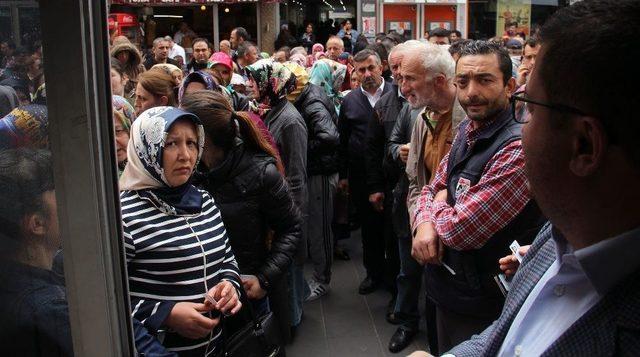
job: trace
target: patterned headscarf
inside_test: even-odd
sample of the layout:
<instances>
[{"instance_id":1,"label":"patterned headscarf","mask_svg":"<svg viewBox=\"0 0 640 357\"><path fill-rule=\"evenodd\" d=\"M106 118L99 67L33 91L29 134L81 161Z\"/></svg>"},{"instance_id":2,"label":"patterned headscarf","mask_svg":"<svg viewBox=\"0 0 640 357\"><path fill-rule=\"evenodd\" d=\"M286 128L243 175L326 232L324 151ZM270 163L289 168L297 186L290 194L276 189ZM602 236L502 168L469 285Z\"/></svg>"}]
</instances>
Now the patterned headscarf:
<instances>
[{"instance_id":1,"label":"patterned headscarf","mask_svg":"<svg viewBox=\"0 0 640 357\"><path fill-rule=\"evenodd\" d=\"M121 123L124 129L129 132L131 125L135 120L136 118L134 109L128 101L123 97L116 95L112 95L112 105L114 113L116 113L116 116Z\"/></svg>"},{"instance_id":2,"label":"patterned headscarf","mask_svg":"<svg viewBox=\"0 0 640 357\"><path fill-rule=\"evenodd\" d=\"M22 147L28 147L40 149L49 149L47 108L45 105L33 104L24 106L13 109L10 113L0 120L0 150L5 149L12 149Z\"/></svg>"},{"instance_id":3,"label":"patterned headscarf","mask_svg":"<svg viewBox=\"0 0 640 357\"><path fill-rule=\"evenodd\" d=\"M295 90L296 82L296 78L289 68L280 63L264 59L258 61L251 65L245 67L248 76L252 78L256 82L259 92L259 98L251 103L251 109L262 117L270 110L272 106L277 104L289 93Z\"/></svg>"},{"instance_id":4,"label":"patterned headscarf","mask_svg":"<svg viewBox=\"0 0 640 357\"><path fill-rule=\"evenodd\" d=\"M195 71L191 73L186 77L184 79L182 84L179 89L179 96L178 94L179 103L181 103L186 89L191 82L199 82L205 84L205 89L210 90L216 90L217 84L214 79L212 75L204 71L200 70L199 71Z\"/></svg>"},{"instance_id":5,"label":"patterned headscarf","mask_svg":"<svg viewBox=\"0 0 640 357\"><path fill-rule=\"evenodd\" d=\"M346 66L338 62L328 59L323 59L316 62L312 67L309 81L314 84L322 87L333 102L337 112L339 112L342 99L342 95L340 90L346 74Z\"/></svg>"},{"instance_id":6,"label":"patterned headscarf","mask_svg":"<svg viewBox=\"0 0 640 357\"><path fill-rule=\"evenodd\" d=\"M309 81L309 75L304 67L294 62L285 62L284 65L286 67L295 75L296 79L296 85L294 90L287 94L287 98L290 102L294 102L303 90L306 85Z\"/></svg>"},{"instance_id":7,"label":"patterned headscarf","mask_svg":"<svg viewBox=\"0 0 640 357\"><path fill-rule=\"evenodd\" d=\"M300 53L296 53L296 54L291 55L289 61L297 64L304 68L306 65L307 60L306 56Z\"/></svg>"}]
</instances>

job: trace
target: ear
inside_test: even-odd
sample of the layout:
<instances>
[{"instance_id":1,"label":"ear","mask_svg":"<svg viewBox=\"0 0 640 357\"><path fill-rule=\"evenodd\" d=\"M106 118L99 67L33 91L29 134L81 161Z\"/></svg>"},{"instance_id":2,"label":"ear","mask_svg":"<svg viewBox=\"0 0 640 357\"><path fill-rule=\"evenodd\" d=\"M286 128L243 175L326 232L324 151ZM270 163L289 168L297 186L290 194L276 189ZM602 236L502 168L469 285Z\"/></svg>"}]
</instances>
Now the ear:
<instances>
[{"instance_id":1,"label":"ear","mask_svg":"<svg viewBox=\"0 0 640 357\"><path fill-rule=\"evenodd\" d=\"M160 98L160 102L162 106L167 106L168 102L168 97L166 96L161 96Z\"/></svg>"},{"instance_id":2,"label":"ear","mask_svg":"<svg viewBox=\"0 0 640 357\"><path fill-rule=\"evenodd\" d=\"M591 175L601 167L605 158L608 142L606 134L601 122L596 118L584 116L574 119L571 127L572 141L572 154L570 160L570 169L577 177L585 177Z\"/></svg>"},{"instance_id":3,"label":"ear","mask_svg":"<svg viewBox=\"0 0 640 357\"><path fill-rule=\"evenodd\" d=\"M509 95L509 97L514 93L517 88L516 79L512 77L511 76L508 82L506 88L507 88L507 92Z\"/></svg>"},{"instance_id":4,"label":"ear","mask_svg":"<svg viewBox=\"0 0 640 357\"><path fill-rule=\"evenodd\" d=\"M36 236L41 236L46 234L46 221L44 216L40 213L32 213L24 217L23 222L25 229L26 233L31 236L31 235Z\"/></svg>"}]
</instances>

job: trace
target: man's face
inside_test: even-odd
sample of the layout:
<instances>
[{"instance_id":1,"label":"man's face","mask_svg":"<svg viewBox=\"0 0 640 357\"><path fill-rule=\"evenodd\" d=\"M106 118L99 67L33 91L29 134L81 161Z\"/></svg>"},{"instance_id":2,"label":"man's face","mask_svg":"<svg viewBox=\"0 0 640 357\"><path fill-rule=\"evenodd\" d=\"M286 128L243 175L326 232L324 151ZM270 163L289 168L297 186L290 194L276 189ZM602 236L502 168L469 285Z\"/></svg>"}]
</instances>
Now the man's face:
<instances>
[{"instance_id":1,"label":"man's face","mask_svg":"<svg viewBox=\"0 0 640 357\"><path fill-rule=\"evenodd\" d=\"M193 46L193 54L195 59L197 63L206 63L211 55L211 53L208 46L205 42L199 41L200 42L196 42Z\"/></svg>"},{"instance_id":2,"label":"man's face","mask_svg":"<svg viewBox=\"0 0 640 357\"><path fill-rule=\"evenodd\" d=\"M376 62L376 59L373 55L368 57L364 62L355 62L355 71L361 83L363 89L367 91L372 91L381 86L383 80L382 75L382 65Z\"/></svg>"},{"instance_id":3,"label":"man's face","mask_svg":"<svg viewBox=\"0 0 640 357\"><path fill-rule=\"evenodd\" d=\"M337 39L330 39L327 43L326 48L326 52L329 58L336 61L338 60L338 56L343 52L344 52L344 48Z\"/></svg>"},{"instance_id":4,"label":"man's face","mask_svg":"<svg viewBox=\"0 0 640 357\"><path fill-rule=\"evenodd\" d=\"M449 40L450 38L450 42L454 42L458 40L459 38L455 32L452 32L450 35Z\"/></svg>"},{"instance_id":5,"label":"man's face","mask_svg":"<svg viewBox=\"0 0 640 357\"><path fill-rule=\"evenodd\" d=\"M344 26L344 30L346 31L350 31L352 29L352 25L350 21L346 21Z\"/></svg>"},{"instance_id":6,"label":"man's face","mask_svg":"<svg viewBox=\"0 0 640 357\"><path fill-rule=\"evenodd\" d=\"M510 95L515 85L515 80L511 77L508 83L505 87L503 80L503 76L500 70L497 54L488 54L486 55L476 55L464 56L459 59L456 68L456 75L455 82L458 89L458 98L462 106L470 119L476 121L485 121L504 109L508 106Z\"/></svg>"},{"instance_id":7,"label":"man's face","mask_svg":"<svg viewBox=\"0 0 640 357\"><path fill-rule=\"evenodd\" d=\"M1 44L0 45L0 51L2 54L2 55L6 56L8 55L10 51L9 52L9 47L7 43L3 43Z\"/></svg>"},{"instance_id":8,"label":"man's face","mask_svg":"<svg viewBox=\"0 0 640 357\"><path fill-rule=\"evenodd\" d=\"M517 30L515 25L512 25L508 27L506 31L509 36L515 36Z\"/></svg>"},{"instance_id":9,"label":"man's face","mask_svg":"<svg viewBox=\"0 0 640 357\"><path fill-rule=\"evenodd\" d=\"M230 40L231 48L233 49L237 49L239 42L239 41L236 30L233 30L230 35Z\"/></svg>"},{"instance_id":10,"label":"man's face","mask_svg":"<svg viewBox=\"0 0 640 357\"><path fill-rule=\"evenodd\" d=\"M217 72L220 76L222 79L224 87L225 86L229 85L231 78L232 74L232 70L230 69L226 66L222 64L217 64L212 67L213 71Z\"/></svg>"},{"instance_id":11,"label":"man's face","mask_svg":"<svg viewBox=\"0 0 640 357\"><path fill-rule=\"evenodd\" d=\"M230 43L227 41L221 41L220 44L220 51L229 54L230 52L230 48L231 50Z\"/></svg>"},{"instance_id":12,"label":"man's face","mask_svg":"<svg viewBox=\"0 0 640 357\"><path fill-rule=\"evenodd\" d=\"M154 56L157 62L165 62L168 57L169 50L170 48L169 41L163 40L158 43L153 49Z\"/></svg>"},{"instance_id":13,"label":"man's face","mask_svg":"<svg viewBox=\"0 0 640 357\"><path fill-rule=\"evenodd\" d=\"M561 117L558 112L538 105L526 103L530 122L524 125L522 133L522 145L525 155L525 171L528 181L531 194L546 217L558 217L564 210L562 205L566 201L563 196L563 192L568 192L572 183L569 167L573 149L570 134L570 127L566 126L567 118ZM540 65L543 61L543 52L538 57L538 68L534 68L526 88L527 96L533 100L545 103L549 102L552 96L547 93L542 84L542 80L538 74Z\"/></svg>"},{"instance_id":14,"label":"man's face","mask_svg":"<svg viewBox=\"0 0 640 357\"><path fill-rule=\"evenodd\" d=\"M432 43L440 45L446 45L450 43L449 40L449 38L444 36L432 36L429 38L429 42Z\"/></svg>"},{"instance_id":15,"label":"man's face","mask_svg":"<svg viewBox=\"0 0 640 357\"><path fill-rule=\"evenodd\" d=\"M257 49L255 46L251 46L248 50L245 56L246 65L250 65L254 63L258 60L258 56Z\"/></svg>"},{"instance_id":16,"label":"man's face","mask_svg":"<svg viewBox=\"0 0 640 357\"><path fill-rule=\"evenodd\" d=\"M531 70L535 64L536 58L541 46L539 44L534 47L528 46L530 45L525 45L522 59L521 66L525 66L525 67L530 69Z\"/></svg>"},{"instance_id":17,"label":"man's face","mask_svg":"<svg viewBox=\"0 0 640 357\"><path fill-rule=\"evenodd\" d=\"M282 63L286 62L286 55L284 51L279 51L274 54L274 61Z\"/></svg>"},{"instance_id":18,"label":"man's face","mask_svg":"<svg viewBox=\"0 0 640 357\"><path fill-rule=\"evenodd\" d=\"M428 71L424 68L422 60L415 56L407 55L403 61L401 67L402 84L401 91L413 109L420 108L426 106L430 106L435 95L435 92L432 79L427 80Z\"/></svg>"},{"instance_id":19,"label":"man's face","mask_svg":"<svg viewBox=\"0 0 640 357\"><path fill-rule=\"evenodd\" d=\"M398 84L398 82L401 78L400 68L402 63L403 57L400 53L396 52L391 55L388 62L395 83Z\"/></svg>"},{"instance_id":20,"label":"man's face","mask_svg":"<svg viewBox=\"0 0 640 357\"><path fill-rule=\"evenodd\" d=\"M310 24L309 23L306 27L306 31L307 33L311 33L313 30L313 26Z\"/></svg>"}]
</instances>

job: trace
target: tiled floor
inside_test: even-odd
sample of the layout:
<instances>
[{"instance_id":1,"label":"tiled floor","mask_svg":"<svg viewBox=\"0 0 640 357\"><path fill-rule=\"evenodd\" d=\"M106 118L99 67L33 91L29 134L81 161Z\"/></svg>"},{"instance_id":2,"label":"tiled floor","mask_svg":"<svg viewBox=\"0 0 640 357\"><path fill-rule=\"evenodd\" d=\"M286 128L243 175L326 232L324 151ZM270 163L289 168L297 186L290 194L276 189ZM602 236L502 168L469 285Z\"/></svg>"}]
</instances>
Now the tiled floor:
<instances>
[{"instance_id":1,"label":"tiled floor","mask_svg":"<svg viewBox=\"0 0 640 357\"><path fill-rule=\"evenodd\" d=\"M391 295L385 291L377 291L369 295L363 296L358 294L358 286L365 274L362 264L360 239L359 232L353 232L350 240L340 242L348 249L351 256L351 261L334 261L330 293L319 300L305 304L304 318L293 344L287 347L287 357L313 357L404 356L416 350L427 350L426 337L423 320L421 324L421 330L411 345L398 354L389 353L387 346L390 338L397 328L385 321L385 310ZM311 268L307 266L306 273L310 272ZM420 301L425 301L422 296Z\"/></svg>"}]
</instances>

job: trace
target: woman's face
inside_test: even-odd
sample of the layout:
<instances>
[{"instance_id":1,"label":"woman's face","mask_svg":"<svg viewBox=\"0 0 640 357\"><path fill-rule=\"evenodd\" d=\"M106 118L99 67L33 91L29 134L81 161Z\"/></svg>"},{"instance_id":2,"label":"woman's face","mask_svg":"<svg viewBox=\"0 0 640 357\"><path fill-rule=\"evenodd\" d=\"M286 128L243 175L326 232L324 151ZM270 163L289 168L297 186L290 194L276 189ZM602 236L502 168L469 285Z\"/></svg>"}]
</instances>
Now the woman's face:
<instances>
[{"instance_id":1,"label":"woman's face","mask_svg":"<svg viewBox=\"0 0 640 357\"><path fill-rule=\"evenodd\" d=\"M127 51L120 51L116 56L116 57L123 65L127 63L129 59L129 52Z\"/></svg>"},{"instance_id":2,"label":"woman's face","mask_svg":"<svg viewBox=\"0 0 640 357\"><path fill-rule=\"evenodd\" d=\"M124 96L124 88L128 80L125 75L121 76L116 70L112 69L110 70L111 78L111 87L112 93L113 95L117 95Z\"/></svg>"},{"instance_id":3,"label":"woman's face","mask_svg":"<svg viewBox=\"0 0 640 357\"><path fill-rule=\"evenodd\" d=\"M162 157L162 164L165 177L169 186L176 187L184 184L188 181L192 174L195 166L198 154L198 139L195 124L188 120L179 120L172 125L166 139Z\"/></svg>"},{"instance_id":4,"label":"woman's face","mask_svg":"<svg viewBox=\"0 0 640 357\"><path fill-rule=\"evenodd\" d=\"M183 79L183 75L182 71L181 71L175 70L177 71L172 72L172 76L175 82L176 86L178 86L179 87L182 83Z\"/></svg>"},{"instance_id":5,"label":"woman's face","mask_svg":"<svg viewBox=\"0 0 640 357\"><path fill-rule=\"evenodd\" d=\"M162 98L167 98L165 97L158 97L149 92L139 83L136 88L136 94L135 105L136 117L146 110L154 107L161 106L166 104L166 100L163 102Z\"/></svg>"},{"instance_id":6,"label":"woman's face","mask_svg":"<svg viewBox=\"0 0 640 357\"><path fill-rule=\"evenodd\" d=\"M260 96L258 86L252 76L249 76L248 81L247 79L246 94L252 99L258 99Z\"/></svg>"},{"instance_id":7,"label":"woman's face","mask_svg":"<svg viewBox=\"0 0 640 357\"><path fill-rule=\"evenodd\" d=\"M355 72L352 72L350 79L350 86L352 90L358 88L360 84L360 83L357 76Z\"/></svg>"},{"instance_id":8,"label":"woman's face","mask_svg":"<svg viewBox=\"0 0 640 357\"><path fill-rule=\"evenodd\" d=\"M117 159L119 164L127 160L127 149L129 138L130 138L129 133L123 126L120 120L114 115L114 122Z\"/></svg>"},{"instance_id":9,"label":"woman's face","mask_svg":"<svg viewBox=\"0 0 640 357\"><path fill-rule=\"evenodd\" d=\"M309 33L311 33L313 30L313 26L310 24L308 24L306 28L306 32Z\"/></svg>"}]
</instances>

